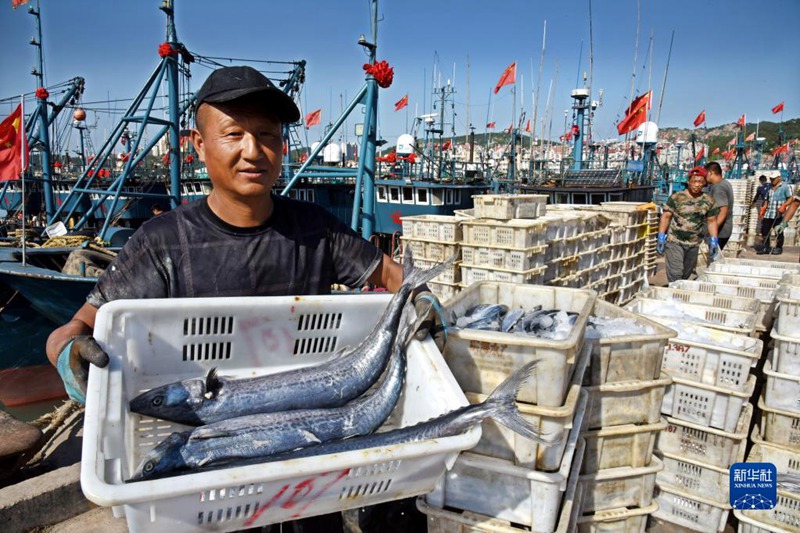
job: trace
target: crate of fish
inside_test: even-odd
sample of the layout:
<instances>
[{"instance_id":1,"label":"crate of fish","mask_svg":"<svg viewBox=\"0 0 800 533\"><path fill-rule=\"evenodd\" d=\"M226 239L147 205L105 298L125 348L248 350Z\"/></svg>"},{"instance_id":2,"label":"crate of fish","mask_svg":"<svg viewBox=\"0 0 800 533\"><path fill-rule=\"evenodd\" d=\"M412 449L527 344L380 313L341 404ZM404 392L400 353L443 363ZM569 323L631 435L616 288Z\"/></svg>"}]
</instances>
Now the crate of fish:
<instances>
[{"instance_id":1,"label":"crate of fish","mask_svg":"<svg viewBox=\"0 0 800 533\"><path fill-rule=\"evenodd\" d=\"M719 429L729 433L735 431L742 411L753 393L756 383L756 377L751 374L743 391L738 392L673 377L673 382L667 389L661 408L662 413L675 418Z\"/></svg>"},{"instance_id":2,"label":"crate of fish","mask_svg":"<svg viewBox=\"0 0 800 533\"><path fill-rule=\"evenodd\" d=\"M582 474L579 478L579 485L583 487L582 506L582 514L624 507L647 507L652 503L656 474L664 468L664 464L655 454L647 466L634 468L630 467L611 468L588 474Z\"/></svg>"},{"instance_id":3,"label":"crate of fish","mask_svg":"<svg viewBox=\"0 0 800 533\"><path fill-rule=\"evenodd\" d=\"M351 359L380 362L384 348L371 352L379 357L366 359L364 350L378 348L369 342L390 323L391 314L380 319L392 295L333 295L325 296L120 300L107 304L98 312L95 333L99 343L111 355L108 367L90 371L84 427L81 484L86 497L99 505L115 507L115 516L125 515L130 531L191 530L231 531L372 504L428 492L461 450L473 447L481 437L479 427L459 435L394 444L385 433L372 448L359 449L359 440L350 440L345 448L326 455L271 461L209 469L209 459L239 457L243 447L232 441L218 442L210 424L180 459L188 465L205 464L204 471L190 470L176 476L128 482L131 478L160 472L163 466L157 455L181 444L193 424L246 411L253 406L232 391L280 391L280 406L295 399L299 406L354 384L363 374L352 371ZM414 394L400 394L395 410L381 429L407 427L468 404L431 339L421 343L414 341L408 346L405 390ZM339 374L349 382L330 386L331 364L346 365L351 371ZM205 455L201 448L208 444L224 455ZM267 422L255 428L272 428L280 425ZM371 412L377 413L377 405L363 404ZM264 437L264 445L283 440ZM174 404L172 398L187 398L186 403ZM315 380L320 371L326 380Z\"/></svg>"},{"instance_id":4,"label":"crate of fish","mask_svg":"<svg viewBox=\"0 0 800 533\"><path fill-rule=\"evenodd\" d=\"M760 339L696 325L689 322L660 318L656 320L676 331L677 335L669 341L663 355L663 371L673 376L733 391L741 391L745 389L750 373L750 369L755 367L763 350L763 343Z\"/></svg>"},{"instance_id":5,"label":"crate of fish","mask_svg":"<svg viewBox=\"0 0 800 533\"><path fill-rule=\"evenodd\" d=\"M574 373L564 404L558 407L548 407L522 403L517 403L519 415L543 435L547 435L552 442L542 443L528 438L491 419L486 419L482 424L481 440L470 451L477 454L509 461L518 466L546 472L551 472L559 470L570 432L576 425L580 427L584 420L588 399L588 394L580 389L589 361L589 347L587 346ZM486 400L488 396L469 392L465 394L470 404L478 404Z\"/></svg>"},{"instance_id":6,"label":"crate of fish","mask_svg":"<svg viewBox=\"0 0 800 533\"><path fill-rule=\"evenodd\" d=\"M800 413L790 411L781 409L774 409L767 406L764 401L763 391L758 400L758 407L760 415L759 429L765 440L774 444L800 451Z\"/></svg>"},{"instance_id":7,"label":"crate of fish","mask_svg":"<svg viewBox=\"0 0 800 533\"><path fill-rule=\"evenodd\" d=\"M656 480L660 487L672 487L682 490L691 495L704 497L719 504L723 505L729 502L730 475L728 466L720 467L709 465L678 455L674 455L658 450L657 455L661 458L664 464L664 469L657 474ZM734 461L739 462L744 459L744 453Z\"/></svg>"},{"instance_id":8,"label":"crate of fish","mask_svg":"<svg viewBox=\"0 0 800 533\"><path fill-rule=\"evenodd\" d=\"M488 394L511 373L533 360L540 360L529 380L519 392L518 401L553 407L562 405L578 355L582 352L586 322L596 299L596 293L586 290L492 282L479 282L465 288L444 307L445 316L452 321L448 336L444 356L456 379L464 391Z\"/></svg>"},{"instance_id":9,"label":"crate of fish","mask_svg":"<svg viewBox=\"0 0 800 533\"><path fill-rule=\"evenodd\" d=\"M472 195L476 218L482 218L503 220L518 219L535 219L545 214L547 207L547 195L522 194L518 195L512 194L485 194L481 195Z\"/></svg>"},{"instance_id":10,"label":"crate of fish","mask_svg":"<svg viewBox=\"0 0 800 533\"><path fill-rule=\"evenodd\" d=\"M521 272L544 266L546 245L520 249L489 246L483 246L461 245L462 265L468 265L472 267L495 269L502 269Z\"/></svg>"},{"instance_id":11,"label":"crate of fish","mask_svg":"<svg viewBox=\"0 0 800 533\"><path fill-rule=\"evenodd\" d=\"M703 326L739 334L750 335L755 334L756 314L752 313L715 308L693 304L689 304L674 300L657 300L637 296L633 301L625 305L625 308L635 313L645 315L657 321L659 317L682 320L696 323Z\"/></svg>"},{"instance_id":12,"label":"crate of fish","mask_svg":"<svg viewBox=\"0 0 800 533\"><path fill-rule=\"evenodd\" d=\"M667 427L656 438L656 448L660 451L721 468L727 468L732 464L740 460L744 455L747 444L748 433L754 410L752 404L747 403L741 413L736 426L733 432L726 432L716 429L673 418L667 417Z\"/></svg>"},{"instance_id":13,"label":"crate of fish","mask_svg":"<svg viewBox=\"0 0 800 533\"><path fill-rule=\"evenodd\" d=\"M435 490L425 497L427 503L435 507L463 509L505 520L528 527L533 532L549 533L554 529L563 497L566 490L571 472L578 471L583 457L585 444L579 437L579 427L575 426L571 431L559 470L551 473L532 470L515 466L510 462L466 452L459 455L452 469L442 477Z\"/></svg>"},{"instance_id":14,"label":"crate of fish","mask_svg":"<svg viewBox=\"0 0 800 533\"><path fill-rule=\"evenodd\" d=\"M788 490L780 487L780 477L778 481L777 500L771 509L739 510L734 510L734 514L740 524L740 531L774 533L786 533L797 532L800 525L800 494L795 490ZM748 453L747 462L752 463L770 462L780 458L772 455L767 447L754 444ZM782 473L780 466L776 465L778 472Z\"/></svg>"},{"instance_id":15,"label":"crate of fish","mask_svg":"<svg viewBox=\"0 0 800 533\"><path fill-rule=\"evenodd\" d=\"M656 485L654 496L655 500L658 505L658 510L653 513L653 517L668 524L674 524L690 530L708 533L721 532L725 530L731 508L729 504L722 504L699 495L689 494L680 488ZM664 523L663 531L671 530Z\"/></svg>"},{"instance_id":16,"label":"crate of fish","mask_svg":"<svg viewBox=\"0 0 800 533\"><path fill-rule=\"evenodd\" d=\"M546 232L547 222L534 219L521 219L504 221L480 219L462 222L463 236L463 244L483 246L487 245L494 246L520 248L528 248L546 245Z\"/></svg>"},{"instance_id":17,"label":"crate of fish","mask_svg":"<svg viewBox=\"0 0 800 533\"><path fill-rule=\"evenodd\" d=\"M460 268L463 287L467 287L475 283L487 281L493 281L520 284L538 285L544 283L547 266L542 266L520 271L499 268L479 267L461 263Z\"/></svg>"},{"instance_id":18,"label":"crate of fish","mask_svg":"<svg viewBox=\"0 0 800 533\"><path fill-rule=\"evenodd\" d=\"M676 332L668 327L601 300L597 300L593 311L587 322L586 339L593 349L587 385L601 385L608 382L621 382L635 380L652 380L657 378L661 373L663 351L670 338L674 337Z\"/></svg>"},{"instance_id":19,"label":"crate of fish","mask_svg":"<svg viewBox=\"0 0 800 533\"><path fill-rule=\"evenodd\" d=\"M660 420L661 407L666 388L673 380L669 377L662 373L660 379L650 380L637 380L621 382L613 382L600 385L583 387L589 392L588 420L586 428L591 429L626 424L654 424Z\"/></svg>"},{"instance_id":20,"label":"crate of fish","mask_svg":"<svg viewBox=\"0 0 800 533\"><path fill-rule=\"evenodd\" d=\"M764 388L765 394L765 403L768 408L777 409L793 412L800 414L800 375L794 374L787 374L774 371L772 364L772 354L770 354L764 364L763 371L766 381Z\"/></svg>"},{"instance_id":21,"label":"crate of fish","mask_svg":"<svg viewBox=\"0 0 800 533\"><path fill-rule=\"evenodd\" d=\"M628 467L635 468L649 465L653 455L656 436L668 426L666 420L662 419L654 424L643 424L637 425L631 424L612 426L582 432L582 436L586 442L586 450L581 473L587 474L610 468Z\"/></svg>"},{"instance_id":22,"label":"crate of fish","mask_svg":"<svg viewBox=\"0 0 800 533\"><path fill-rule=\"evenodd\" d=\"M768 331L772 324L775 305L775 297L777 290L768 288L752 287L696 280L678 280L668 285L677 289L745 298L753 298L759 301L759 305L758 318L756 326L758 331Z\"/></svg>"},{"instance_id":23,"label":"crate of fish","mask_svg":"<svg viewBox=\"0 0 800 533\"><path fill-rule=\"evenodd\" d=\"M402 217L402 226L403 236L415 239L422 239L453 243L459 243L462 239L461 221L454 216L436 215L418 215Z\"/></svg>"},{"instance_id":24,"label":"crate of fish","mask_svg":"<svg viewBox=\"0 0 800 533\"><path fill-rule=\"evenodd\" d=\"M581 533L611 532L626 533L644 533L647 525L649 516L658 509L657 503L653 502L648 507L629 507L606 510L578 517L576 532Z\"/></svg>"},{"instance_id":25,"label":"crate of fish","mask_svg":"<svg viewBox=\"0 0 800 533\"><path fill-rule=\"evenodd\" d=\"M723 309L727 309L752 313L757 313L759 309L759 302L753 298L744 298L733 296L729 296L699 292L668 287L651 287L642 293L642 296L646 298L666 300L673 299L687 303L700 305Z\"/></svg>"}]
</instances>

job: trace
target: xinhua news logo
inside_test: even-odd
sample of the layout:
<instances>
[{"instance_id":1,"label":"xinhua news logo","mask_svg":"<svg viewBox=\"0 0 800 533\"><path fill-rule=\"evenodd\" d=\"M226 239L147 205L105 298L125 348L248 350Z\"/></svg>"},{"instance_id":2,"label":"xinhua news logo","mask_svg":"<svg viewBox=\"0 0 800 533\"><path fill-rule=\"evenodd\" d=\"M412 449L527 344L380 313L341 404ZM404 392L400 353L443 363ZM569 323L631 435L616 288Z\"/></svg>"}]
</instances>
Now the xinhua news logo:
<instances>
[{"instance_id":1,"label":"xinhua news logo","mask_svg":"<svg viewBox=\"0 0 800 533\"><path fill-rule=\"evenodd\" d=\"M777 500L777 469L773 463L735 463L730 468L730 503L733 508L739 510L769 510L774 508Z\"/></svg>"}]
</instances>

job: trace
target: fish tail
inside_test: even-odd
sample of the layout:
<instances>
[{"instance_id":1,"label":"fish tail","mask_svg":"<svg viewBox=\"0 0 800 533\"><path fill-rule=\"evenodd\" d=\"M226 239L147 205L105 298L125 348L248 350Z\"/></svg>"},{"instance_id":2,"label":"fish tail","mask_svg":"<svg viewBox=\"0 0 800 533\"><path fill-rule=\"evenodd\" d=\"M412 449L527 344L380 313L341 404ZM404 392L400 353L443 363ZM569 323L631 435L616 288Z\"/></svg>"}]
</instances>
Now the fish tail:
<instances>
[{"instance_id":1,"label":"fish tail","mask_svg":"<svg viewBox=\"0 0 800 533\"><path fill-rule=\"evenodd\" d=\"M490 395L485 402L490 405L491 417L509 429L529 439L542 444L554 444L560 437L555 440L549 439L544 435L540 433L538 429L523 418L517 408L516 397L521 387L530 376L539 361L532 361L516 371L498 386Z\"/></svg>"},{"instance_id":2,"label":"fish tail","mask_svg":"<svg viewBox=\"0 0 800 533\"><path fill-rule=\"evenodd\" d=\"M415 268L410 247L407 247L404 253L404 275L403 286L408 289L413 289L428 282L437 276L443 273L446 269L454 264L458 256L458 252L443 262L429 269L423 269Z\"/></svg>"}]
</instances>

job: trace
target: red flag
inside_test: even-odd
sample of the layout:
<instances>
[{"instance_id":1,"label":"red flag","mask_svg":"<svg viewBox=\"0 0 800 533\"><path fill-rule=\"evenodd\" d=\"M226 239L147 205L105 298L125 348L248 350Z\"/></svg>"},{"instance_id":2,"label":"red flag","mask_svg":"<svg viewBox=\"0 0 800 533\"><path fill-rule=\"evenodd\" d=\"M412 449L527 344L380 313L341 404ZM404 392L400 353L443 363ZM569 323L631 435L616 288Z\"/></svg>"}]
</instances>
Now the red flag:
<instances>
[{"instance_id":1,"label":"red flag","mask_svg":"<svg viewBox=\"0 0 800 533\"><path fill-rule=\"evenodd\" d=\"M645 122L650 104L651 95L651 91L648 92L636 98L627 109L625 118L617 125L618 133L622 135L634 130Z\"/></svg>"},{"instance_id":2,"label":"red flag","mask_svg":"<svg viewBox=\"0 0 800 533\"><path fill-rule=\"evenodd\" d=\"M494 94L497 94L499 92L500 88L506 85L515 84L516 72L516 62L514 62L505 69L500 78L494 90Z\"/></svg>"},{"instance_id":3,"label":"red flag","mask_svg":"<svg viewBox=\"0 0 800 533\"><path fill-rule=\"evenodd\" d=\"M789 143L780 146L771 152L773 156L778 155L782 153L788 153L790 149L789 148Z\"/></svg>"},{"instance_id":4,"label":"red flag","mask_svg":"<svg viewBox=\"0 0 800 533\"><path fill-rule=\"evenodd\" d=\"M408 106L408 93L406 93L406 95L397 102L395 104L395 111L398 111Z\"/></svg>"},{"instance_id":5,"label":"red flag","mask_svg":"<svg viewBox=\"0 0 800 533\"><path fill-rule=\"evenodd\" d=\"M496 122L491 122L486 125L487 130L488 129L494 129L496 126Z\"/></svg>"},{"instance_id":6,"label":"red flag","mask_svg":"<svg viewBox=\"0 0 800 533\"><path fill-rule=\"evenodd\" d=\"M695 127L697 127L706 122L706 117L705 110L703 110L696 118L693 123Z\"/></svg>"},{"instance_id":7,"label":"red flag","mask_svg":"<svg viewBox=\"0 0 800 533\"><path fill-rule=\"evenodd\" d=\"M734 145L736 142L736 137L734 137L726 144L729 146Z\"/></svg>"},{"instance_id":8,"label":"red flag","mask_svg":"<svg viewBox=\"0 0 800 533\"><path fill-rule=\"evenodd\" d=\"M716 148L712 151L712 155L717 154L721 153L720 152L720 148L718 147Z\"/></svg>"},{"instance_id":9,"label":"red flag","mask_svg":"<svg viewBox=\"0 0 800 533\"><path fill-rule=\"evenodd\" d=\"M526 132L530 132L531 130L531 120L528 120L526 125L525 130Z\"/></svg>"},{"instance_id":10,"label":"red flag","mask_svg":"<svg viewBox=\"0 0 800 533\"><path fill-rule=\"evenodd\" d=\"M777 105L772 108L772 113L775 114L776 114L783 111L784 109L784 102L781 102L781 103Z\"/></svg>"},{"instance_id":11,"label":"red flag","mask_svg":"<svg viewBox=\"0 0 800 533\"><path fill-rule=\"evenodd\" d=\"M16 8L23 4L28 3L29 0L12 0L12 7L15 8Z\"/></svg>"},{"instance_id":12,"label":"red flag","mask_svg":"<svg viewBox=\"0 0 800 533\"><path fill-rule=\"evenodd\" d=\"M752 132L750 135L749 134L745 140L745 142L749 142L754 140L755 138L755 132Z\"/></svg>"},{"instance_id":13,"label":"red flag","mask_svg":"<svg viewBox=\"0 0 800 533\"><path fill-rule=\"evenodd\" d=\"M321 120L321 108L315 111L306 115L305 120L307 130L312 126L320 124Z\"/></svg>"},{"instance_id":14,"label":"red flag","mask_svg":"<svg viewBox=\"0 0 800 533\"><path fill-rule=\"evenodd\" d=\"M23 157L22 152L24 147L25 168L27 166L28 145L23 126L22 105L20 104L13 112L0 123L0 181L18 180L23 169Z\"/></svg>"},{"instance_id":15,"label":"red flag","mask_svg":"<svg viewBox=\"0 0 800 533\"><path fill-rule=\"evenodd\" d=\"M513 124L511 124L507 129L506 131L508 135L512 134L513 130Z\"/></svg>"},{"instance_id":16,"label":"red flag","mask_svg":"<svg viewBox=\"0 0 800 533\"><path fill-rule=\"evenodd\" d=\"M441 150L447 150L451 149L452 145L452 141L450 140L449 140L442 144Z\"/></svg>"},{"instance_id":17,"label":"red flag","mask_svg":"<svg viewBox=\"0 0 800 533\"><path fill-rule=\"evenodd\" d=\"M741 127L745 127L745 123L746 119L745 118L745 114L743 114L739 119L737 122L737 126Z\"/></svg>"},{"instance_id":18,"label":"red flag","mask_svg":"<svg viewBox=\"0 0 800 533\"><path fill-rule=\"evenodd\" d=\"M705 147L703 146L702 145L696 156L695 157L695 162L700 161L705 155Z\"/></svg>"}]
</instances>

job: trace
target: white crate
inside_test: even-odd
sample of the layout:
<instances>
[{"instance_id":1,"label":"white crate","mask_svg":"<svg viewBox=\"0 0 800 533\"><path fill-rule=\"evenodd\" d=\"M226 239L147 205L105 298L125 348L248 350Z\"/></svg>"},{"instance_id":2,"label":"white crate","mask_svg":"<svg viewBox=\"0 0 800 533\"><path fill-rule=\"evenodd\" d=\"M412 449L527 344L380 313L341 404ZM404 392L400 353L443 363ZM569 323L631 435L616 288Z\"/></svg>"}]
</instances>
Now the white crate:
<instances>
[{"instance_id":1,"label":"white crate","mask_svg":"<svg viewBox=\"0 0 800 533\"><path fill-rule=\"evenodd\" d=\"M460 246L458 243L453 243L414 239L401 237L401 241L404 247L410 247L415 260L420 259L439 262L443 262L459 252Z\"/></svg>"},{"instance_id":2,"label":"white crate","mask_svg":"<svg viewBox=\"0 0 800 533\"><path fill-rule=\"evenodd\" d=\"M538 285L543 284L547 267L543 266L533 268L524 271L520 271L497 268L481 267L461 263L460 267L462 282L462 286L469 286L475 283L484 282L501 282L517 284Z\"/></svg>"},{"instance_id":3,"label":"white crate","mask_svg":"<svg viewBox=\"0 0 800 533\"><path fill-rule=\"evenodd\" d=\"M783 273L800 274L800 264L787 262L773 261L766 264L764 261L755 259L724 259L720 262L723 264L727 264L746 267L751 267L777 269L784 271Z\"/></svg>"},{"instance_id":4,"label":"white crate","mask_svg":"<svg viewBox=\"0 0 800 533\"><path fill-rule=\"evenodd\" d=\"M780 335L796 337L800 340L800 286L785 285L779 288L776 295L777 303L776 309L777 313L776 317L777 321L775 328Z\"/></svg>"},{"instance_id":5,"label":"white crate","mask_svg":"<svg viewBox=\"0 0 800 533\"><path fill-rule=\"evenodd\" d=\"M737 533L797 533L798 529L790 524L786 524L786 528L778 527L761 520L768 513L775 514L775 511L759 512L751 511L752 516L745 515L743 511L735 510L733 513L738 522ZM778 502L790 503L790 505L796 509L800 505L800 501L793 494L783 491L778 491ZM790 519L792 515L781 513L781 517L786 520Z\"/></svg>"},{"instance_id":6,"label":"white crate","mask_svg":"<svg viewBox=\"0 0 800 533\"><path fill-rule=\"evenodd\" d=\"M754 411L752 404L747 403L742 411L736 427L733 432L727 432L673 418L667 417L667 427L656 437L656 450L676 456L681 456L720 468L726 468L743 458L747 444L748 430Z\"/></svg>"},{"instance_id":7,"label":"white crate","mask_svg":"<svg viewBox=\"0 0 800 533\"><path fill-rule=\"evenodd\" d=\"M758 446L759 450L756 452L751 451L751 456L755 453L760 453L762 462L768 462L774 464L778 473L780 482L780 476L789 474L796 479L800 474L800 451L794 449L781 446L766 441L761 438L758 426L755 426L751 434L751 439L753 447Z\"/></svg>"},{"instance_id":8,"label":"white crate","mask_svg":"<svg viewBox=\"0 0 800 533\"><path fill-rule=\"evenodd\" d=\"M582 516L577 518L577 533L596 533L603 532L626 533L643 533L645 532L649 516L658 509L658 505L654 501L651 505L641 508L623 508L611 509Z\"/></svg>"},{"instance_id":9,"label":"white crate","mask_svg":"<svg viewBox=\"0 0 800 533\"><path fill-rule=\"evenodd\" d=\"M503 194L485 194L483 195L472 195L476 218L484 218L504 220L517 219L535 219L545 214L548 195L523 195Z\"/></svg>"},{"instance_id":10,"label":"white crate","mask_svg":"<svg viewBox=\"0 0 800 533\"><path fill-rule=\"evenodd\" d=\"M760 414L760 433L768 442L800 451L800 414L789 411L778 409L774 409L767 406L764 401L763 391L758 400L758 406Z\"/></svg>"},{"instance_id":11,"label":"white crate","mask_svg":"<svg viewBox=\"0 0 800 533\"><path fill-rule=\"evenodd\" d=\"M787 273L780 279L779 284L781 286L800 286L800 274L796 273Z\"/></svg>"},{"instance_id":12,"label":"white crate","mask_svg":"<svg viewBox=\"0 0 800 533\"><path fill-rule=\"evenodd\" d=\"M580 235L572 237L559 239L549 241L551 260L561 259L563 260L573 258L581 248L581 243L582 237Z\"/></svg>"},{"instance_id":13,"label":"white crate","mask_svg":"<svg viewBox=\"0 0 800 533\"><path fill-rule=\"evenodd\" d=\"M648 466L636 468L623 467L606 469L594 473L580 475L579 484L583 487L582 508L582 514L623 507L647 507L652 503L656 474L664 468L664 464L657 456L653 456Z\"/></svg>"},{"instance_id":14,"label":"white crate","mask_svg":"<svg viewBox=\"0 0 800 533\"><path fill-rule=\"evenodd\" d=\"M776 323L776 328L771 331L770 335L774 341L773 360L773 367L776 372L795 375L800 374L800 329L794 330L795 336L780 335L777 331L778 327L778 323Z\"/></svg>"},{"instance_id":15,"label":"white crate","mask_svg":"<svg viewBox=\"0 0 800 533\"><path fill-rule=\"evenodd\" d=\"M590 397L588 411L589 417L587 428L592 429L609 426L628 424L650 424L657 423L660 419L660 410L666 387L671 383L671 378L662 373L660 379L655 380L618 382L586 387Z\"/></svg>"},{"instance_id":16,"label":"white crate","mask_svg":"<svg viewBox=\"0 0 800 533\"><path fill-rule=\"evenodd\" d=\"M783 410L796 413L800 416L800 375L786 374L773 371L772 366L772 358L769 356L763 367L763 373L766 378L766 382L764 387L765 395L765 405L770 408Z\"/></svg>"},{"instance_id":17,"label":"white crate","mask_svg":"<svg viewBox=\"0 0 800 533\"><path fill-rule=\"evenodd\" d=\"M753 298L745 298L705 293L679 289L670 287L651 287L642 293L642 297L665 300L670 299L674 299L687 303L717 308L753 313L757 313L759 309L759 301Z\"/></svg>"},{"instance_id":18,"label":"white crate","mask_svg":"<svg viewBox=\"0 0 800 533\"><path fill-rule=\"evenodd\" d=\"M757 325L757 330L762 331L768 331L772 325L775 306L775 301L776 289L742 286L719 283L713 283L709 281L691 280L679 280L669 284L671 287L686 290L747 298L756 298L760 303Z\"/></svg>"},{"instance_id":19,"label":"white crate","mask_svg":"<svg viewBox=\"0 0 800 533\"><path fill-rule=\"evenodd\" d=\"M704 497L721 505L729 504L730 480L729 467L721 468L667 453L659 452L659 455L664 463L664 469L657 474L656 480L660 487L671 487L684 491L688 494ZM736 462L741 462L744 458L743 452Z\"/></svg>"},{"instance_id":20,"label":"white crate","mask_svg":"<svg viewBox=\"0 0 800 533\"><path fill-rule=\"evenodd\" d=\"M428 287L431 291L443 304L456 295L461 289L458 284L452 284L432 282L428 282Z\"/></svg>"},{"instance_id":21,"label":"white crate","mask_svg":"<svg viewBox=\"0 0 800 533\"><path fill-rule=\"evenodd\" d=\"M619 301L619 305L623 305L627 303L637 296L644 287L644 274L642 271L642 277L620 287Z\"/></svg>"},{"instance_id":22,"label":"white crate","mask_svg":"<svg viewBox=\"0 0 800 533\"><path fill-rule=\"evenodd\" d=\"M281 371L328 360L338 347L357 344L368 333L392 295L332 295L328 296L119 300L103 306L98 313L94 332L102 348L111 355L107 368L93 368L89 376L81 469L81 487L87 498L99 505L114 506L116 517L124 513L131 531L235 530L378 503L429 491L459 452L475 445L481 436L479 427L457 436L386 447L288 461L242 466L132 483L125 483L146 453L173 431L182 431L185 426L152 420L129 412L129 400L144 390L172 381L203 376L214 366L225 376L241 377ZM416 393L403 394L388 424L402 428L468 404L430 338L423 343L414 341L409 345L406 389ZM210 347L219 347L222 357L185 360L184 346L199 346L204 353L214 354ZM274 503L268 514L261 511L268 502Z\"/></svg>"},{"instance_id":23,"label":"white crate","mask_svg":"<svg viewBox=\"0 0 800 533\"><path fill-rule=\"evenodd\" d=\"M551 340L506 333L468 329L450 330L444 353L444 357L463 390L483 394L490 394L509 374L535 359L541 360L517 396L518 401L546 406L561 406L576 362L576 356L582 353L586 321L594 305L597 296L593 291L493 282L480 282L465 288L445 306L445 316L461 316L477 304L503 304L511 308L531 309L534 305L542 305L544 309L561 309L579 314L568 338L562 341Z\"/></svg>"},{"instance_id":24,"label":"white crate","mask_svg":"<svg viewBox=\"0 0 800 533\"><path fill-rule=\"evenodd\" d=\"M454 243L459 243L462 239L462 234L461 221L454 216L436 215L419 215L402 217L402 226L403 236L415 239L422 239Z\"/></svg>"},{"instance_id":25,"label":"white crate","mask_svg":"<svg viewBox=\"0 0 800 533\"><path fill-rule=\"evenodd\" d=\"M732 274L713 272L707 270L696 279L699 281L706 281L717 284L730 285L741 287L746 287L776 290L779 285L779 281L770 278L752 277L743 276Z\"/></svg>"},{"instance_id":26,"label":"white crate","mask_svg":"<svg viewBox=\"0 0 800 533\"><path fill-rule=\"evenodd\" d=\"M660 322L678 332L678 336L671 339L664 351L662 368L664 372L676 377L734 391L741 391L746 387L751 368L755 367L763 350L763 342L759 339L696 325L689 322L684 322L667 319L656 319Z\"/></svg>"},{"instance_id":27,"label":"white crate","mask_svg":"<svg viewBox=\"0 0 800 533\"><path fill-rule=\"evenodd\" d=\"M565 212L548 212L538 220L547 222L546 233L546 239L548 242L563 239L575 237L584 232L585 228L585 223L584 218L576 214Z\"/></svg>"},{"instance_id":28,"label":"white crate","mask_svg":"<svg viewBox=\"0 0 800 533\"><path fill-rule=\"evenodd\" d=\"M611 426L595 430L585 431L582 436L586 442L586 449L581 474L588 474L611 468L628 467L635 468L648 466L652 458L656 435L667 427L667 421L663 419L654 424L635 425L631 424Z\"/></svg>"},{"instance_id":29,"label":"white crate","mask_svg":"<svg viewBox=\"0 0 800 533\"><path fill-rule=\"evenodd\" d=\"M756 314L746 312L712 308L710 307L674 301L673 306L679 308L687 319L692 319L700 325L740 334L750 335L755 334ZM639 296L634 300L626 305L625 308L635 313L644 315L656 320L661 316L665 303L661 300L656 300Z\"/></svg>"},{"instance_id":30,"label":"white crate","mask_svg":"<svg viewBox=\"0 0 800 533\"><path fill-rule=\"evenodd\" d=\"M431 280L436 283L453 284L459 283L461 279L461 273L460 262L455 262L455 263L446 268L443 272ZM414 258L414 263L415 267L426 270L433 268L441 264L439 261L433 261L426 259L420 259Z\"/></svg>"},{"instance_id":31,"label":"white crate","mask_svg":"<svg viewBox=\"0 0 800 533\"><path fill-rule=\"evenodd\" d=\"M475 267L495 269L504 269L514 271L527 271L531 269L540 267L544 264L546 245L521 249L484 246L461 245L461 256L463 264Z\"/></svg>"},{"instance_id":32,"label":"white crate","mask_svg":"<svg viewBox=\"0 0 800 533\"><path fill-rule=\"evenodd\" d=\"M675 331L658 323L598 299L591 315L603 318L627 318L635 320L637 324L652 328L652 334L624 335L595 339L587 339L587 343L592 346L592 358L587 385L599 385L609 382L618 382L634 380L652 380L660 375L662 362L662 353L669 339L675 335Z\"/></svg>"},{"instance_id":33,"label":"white crate","mask_svg":"<svg viewBox=\"0 0 800 533\"><path fill-rule=\"evenodd\" d=\"M527 248L546 245L546 232L547 222L538 220L528 220L522 219L503 221L485 220L469 220L462 221L463 237L463 244L484 246L482 245L521 248Z\"/></svg>"},{"instance_id":34,"label":"white crate","mask_svg":"<svg viewBox=\"0 0 800 533\"><path fill-rule=\"evenodd\" d=\"M742 410L753 392L756 382L755 376L751 375L743 392L737 392L699 383L673 378L673 383L668 387L664 396L661 413L675 418L731 432L735 431Z\"/></svg>"},{"instance_id":35,"label":"white crate","mask_svg":"<svg viewBox=\"0 0 800 533\"><path fill-rule=\"evenodd\" d=\"M441 508L448 507L467 510L530 527L531 532L550 533L555 527L563 495L567 488L569 476L575 463L581 463L585 444L579 437L579 429L576 425L571 431L560 469L553 473L540 472L515 466L509 462L473 454L468 452L460 454L453 467L439 482L434 491L426 496L426 503Z\"/></svg>"},{"instance_id":36,"label":"white crate","mask_svg":"<svg viewBox=\"0 0 800 533\"><path fill-rule=\"evenodd\" d=\"M730 274L741 276L756 278L765 278L779 281L787 271L785 268L776 268L771 266L778 263L769 263L768 266L755 266L731 263L724 263L720 261L716 261L708 266L707 272ZM758 261L763 264L763 261Z\"/></svg>"},{"instance_id":37,"label":"white crate","mask_svg":"<svg viewBox=\"0 0 800 533\"><path fill-rule=\"evenodd\" d=\"M779 488L777 492L777 501L774 508L766 511L762 510L748 511L734 510L734 514L740 521L750 525L750 532L760 531L773 532L797 532L800 528L800 495ZM747 462L757 463L764 462L779 461L783 458L775 453L775 448L754 444L748 453ZM781 473L781 468L776 463L777 471Z\"/></svg>"},{"instance_id":38,"label":"white crate","mask_svg":"<svg viewBox=\"0 0 800 533\"><path fill-rule=\"evenodd\" d=\"M679 526L703 533L720 532L725 530L731 506L727 504L721 504L700 496L692 495L673 487L663 487L657 484L655 490L655 499L659 506L658 510L653 513L653 517Z\"/></svg>"}]
</instances>

